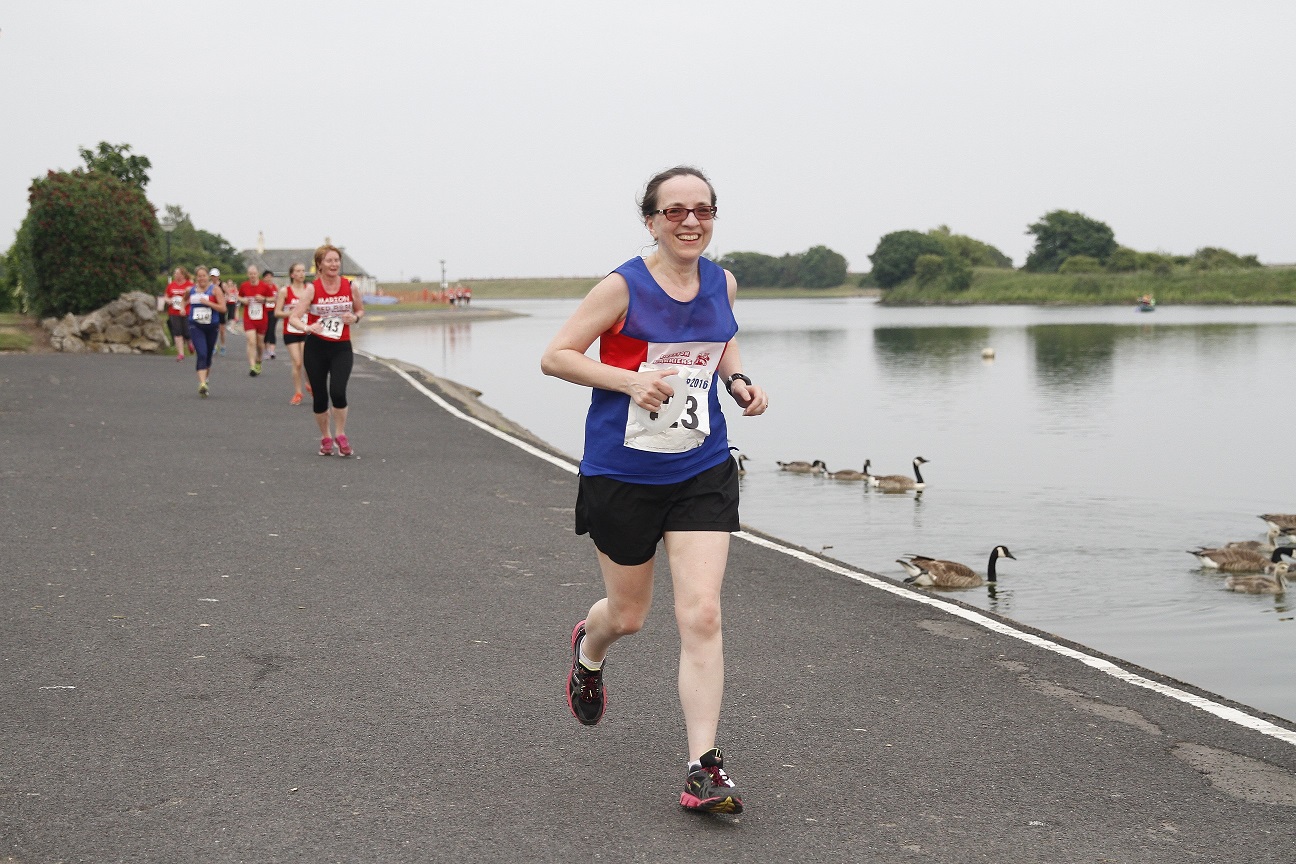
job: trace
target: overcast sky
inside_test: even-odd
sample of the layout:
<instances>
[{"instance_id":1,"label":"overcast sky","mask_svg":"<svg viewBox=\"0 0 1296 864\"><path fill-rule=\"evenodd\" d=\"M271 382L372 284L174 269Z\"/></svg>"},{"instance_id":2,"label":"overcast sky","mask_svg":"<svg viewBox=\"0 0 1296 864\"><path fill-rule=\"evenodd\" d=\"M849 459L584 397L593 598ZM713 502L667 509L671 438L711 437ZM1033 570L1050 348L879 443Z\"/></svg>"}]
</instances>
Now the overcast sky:
<instances>
[{"instance_id":1,"label":"overcast sky","mask_svg":"<svg viewBox=\"0 0 1296 864\"><path fill-rule=\"evenodd\" d=\"M316 246L328 235L381 279L437 278L444 258L450 279L603 274L642 249L648 238L636 217L635 198L652 172L682 162L703 167L718 188L720 214L712 250L781 254L827 244L863 272L880 235L899 229L926 230L941 224L995 245L1020 265L1033 244L1025 227L1052 209L1078 210L1108 223L1125 246L1183 254L1213 244L1272 263L1296 261L1296 2L899 0L835 2L754 0L493 2L73 0L9 0L0 7L0 245L6 249L26 211L28 184L46 170L78 167L78 147L123 142L152 161L150 201L184 206L198 226L221 234L239 249L252 247L260 230L271 248Z\"/></svg>"}]
</instances>

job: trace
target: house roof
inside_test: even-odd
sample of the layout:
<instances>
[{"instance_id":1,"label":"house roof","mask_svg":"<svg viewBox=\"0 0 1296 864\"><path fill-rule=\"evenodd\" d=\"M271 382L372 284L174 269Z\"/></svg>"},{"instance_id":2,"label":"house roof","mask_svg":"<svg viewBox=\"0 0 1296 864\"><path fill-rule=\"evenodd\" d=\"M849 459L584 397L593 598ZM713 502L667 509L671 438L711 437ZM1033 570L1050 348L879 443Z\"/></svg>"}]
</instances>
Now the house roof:
<instances>
[{"instance_id":1,"label":"house roof","mask_svg":"<svg viewBox=\"0 0 1296 864\"><path fill-rule=\"evenodd\" d=\"M255 265L259 271L270 270L279 278L286 277L293 263L302 263L306 266L308 275L314 275L315 271L313 262L315 248L304 249L269 249L259 252L254 248L240 251L246 265ZM349 278L358 277L374 278L362 266L343 249L341 274Z\"/></svg>"}]
</instances>

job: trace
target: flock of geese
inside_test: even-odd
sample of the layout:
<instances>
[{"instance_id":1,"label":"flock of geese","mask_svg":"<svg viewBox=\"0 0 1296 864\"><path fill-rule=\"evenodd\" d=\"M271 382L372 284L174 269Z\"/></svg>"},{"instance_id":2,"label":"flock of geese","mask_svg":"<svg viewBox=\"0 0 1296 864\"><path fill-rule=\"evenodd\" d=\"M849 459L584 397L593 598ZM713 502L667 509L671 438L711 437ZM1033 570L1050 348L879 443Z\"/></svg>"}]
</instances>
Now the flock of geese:
<instances>
[{"instance_id":1,"label":"flock of geese","mask_svg":"<svg viewBox=\"0 0 1296 864\"><path fill-rule=\"evenodd\" d=\"M865 481L872 487L887 492L921 492L926 485L921 473L921 465L930 461L918 455L912 462L914 477L901 474L875 475L870 473L871 460L865 460L861 472L850 469L830 471L822 460L808 461L776 462L782 471L823 476L833 480L848 481ZM739 455L739 462L741 470L743 457Z\"/></svg>"},{"instance_id":2,"label":"flock of geese","mask_svg":"<svg viewBox=\"0 0 1296 864\"><path fill-rule=\"evenodd\" d=\"M922 587L952 589L976 587L997 582L996 563L999 558L1017 559L1005 545L997 545L990 554L985 577L963 563L913 554L897 561L909 575L904 582ZM877 475L870 473L871 460L865 460L861 472L850 469L830 471L822 460L807 461L777 462L781 471L821 476L834 480L866 482L870 486L884 492L914 492L920 495L926 486L920 467L930 461L918 455L912 462L913 478L903 474ZM743 464L747 457L737 454L740 473L746 473Z\"/></svg>"},{"instance_id":3,"label":"flock of geese","mask_svg":"<svg viewBox=\"0 0 1296 864\"><path fill-rule=\"evenodd\" d=\"M1188 552L1196 557L1204 569L1212 569L1229 574L1223 586L1230 591L1253 594L1285 594L1288 584L1287 575L1295 564L1280 559L1296 559L1296 514L1260 514L1268 527L1268 541L1234 541L1218 547L1203 546ZM985 576L962 563L912 554L895 561L908 573L905 583L928 588L970 588L996 582L996 562L1001 558L1017 560L1005 545L997 545L991 550ZM929 461L918 455L912 463L914 477L901 474L875 475L870 473L871 460L866 460L861 471L850 470L830 471L822 460L777 462L781 471L820 476L834 480L867 482L871 487L888 492L922 492L926 485L920 467ZM745 473L744 461L748 458L740 453L736 455L740 473Z\"/></svg>"},{"instance_id":4,"label":"flock of geese","mask_svg":"<svg viewBox=\"0 0 1296 864\"><path fill-rule=\"evenodd\" d=\"M1296 532L1296 514L1260 514L1260 518L1268 525L1268 541L1234 541L1218 547L1202 547L1187 551L1198 559L1202 567L1230 574L1223 584L1226 589L1242 593L1259 594L1285 594L1288 583L1286 576L1293 565L1280 559L1296 557Z\"/></svg>"}]
</instances>

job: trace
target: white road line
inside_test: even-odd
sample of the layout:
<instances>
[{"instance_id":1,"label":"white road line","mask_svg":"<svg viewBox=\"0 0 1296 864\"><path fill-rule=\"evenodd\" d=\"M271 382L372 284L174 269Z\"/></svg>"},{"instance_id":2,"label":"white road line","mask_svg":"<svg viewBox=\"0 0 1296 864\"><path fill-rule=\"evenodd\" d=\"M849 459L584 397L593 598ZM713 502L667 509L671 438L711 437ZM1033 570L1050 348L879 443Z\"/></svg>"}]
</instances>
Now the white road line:
<instances>
[{"instance_id":1,"label":"white road line","mask_svg":"<svg viewBox=\"0 0 1296 864\"><path fill-rule=\"evenodd\" d=\"M1124 669L1105 659L1096 657L1020 630L976 612L928 595L908 590L858 571L823 560L801 550L741 531L733 535L746 541L792 557L820 568L905 599L930 606L990 630L1074 660L1130 684L1147 689L1197 708L1229 722L1296 746L1296 732L1189 692L1154 681ZM578 473L578 466L566 461L462 412L420 383L407 373L384 359L356 351L392 370L449 413L521 449L573 474Z\"/></svg>"}]
</instances>

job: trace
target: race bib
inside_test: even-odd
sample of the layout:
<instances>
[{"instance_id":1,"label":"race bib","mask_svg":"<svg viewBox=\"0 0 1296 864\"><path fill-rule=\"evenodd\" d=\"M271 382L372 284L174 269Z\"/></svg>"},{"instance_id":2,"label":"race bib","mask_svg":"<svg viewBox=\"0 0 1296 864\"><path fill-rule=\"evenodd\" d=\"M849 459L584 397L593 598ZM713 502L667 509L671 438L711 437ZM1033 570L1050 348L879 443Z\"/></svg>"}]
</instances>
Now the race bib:
<instances>
[{"instance_id":1,"label":"race bib","mask_svg":"<svg viewBox=\"0 0 1296 864\"><path fill-rule=\"evenodd\" d=\"M264 309L263 304L259 301L251 301L248 306L248 316L249 320L256 321L262 320L264 313Z\"/></svg>"},{"instance_id":2,"label":"race bib","mask_svg":"<svg viewBox=\"0 0 1296 864\"><path fill-rule=\"evenodd\" d=\"M662 404L662 411L648 414L646 418L640 414L641 410L631 400L623 445L637 449L655 452L674 453L684 452L701 446L710 432L709 411L709 391L713 376L705 369L680 368L678 374L682 387L677 388L677 394ZM664 429L654 431L656 415L667 411L678 414L678 418ZM639 370L669 368L642 363ZM683 405L675 404L677 400L682 400Z\"/></svg>"},{"instance_id":3,"label":"race bib","mask_svg":"<svg viewBox=\"0 0 1296 864\"><path fill-rule=\"evenodd\" d=\"M181 295L176 295L171 298L171 307L178 311L183 309L184 303L184 299Z\"/></svg>"},{"instance_id":4,"label":"race bib","mask_svg":"<svg viewBox=\"0 0 1296 864\"><path fill-rule=\"evenodd\" d=\"M321 329L319 335L324 338L332 340L340 340L345 324L339 316L320 319Z\"/></svg>"},{"instance_id":5,"label":"race bib","mask_svg":"<svg viewBox=\"0 0 1296 864\"><path fill-rule=\"evenodd\" d=\"M191 307L191 318L196 324L206 325L211 323L212 319L212 309L207 306L196 306Z\"/></svg>"}]
</instances>

